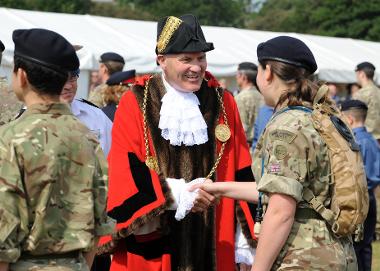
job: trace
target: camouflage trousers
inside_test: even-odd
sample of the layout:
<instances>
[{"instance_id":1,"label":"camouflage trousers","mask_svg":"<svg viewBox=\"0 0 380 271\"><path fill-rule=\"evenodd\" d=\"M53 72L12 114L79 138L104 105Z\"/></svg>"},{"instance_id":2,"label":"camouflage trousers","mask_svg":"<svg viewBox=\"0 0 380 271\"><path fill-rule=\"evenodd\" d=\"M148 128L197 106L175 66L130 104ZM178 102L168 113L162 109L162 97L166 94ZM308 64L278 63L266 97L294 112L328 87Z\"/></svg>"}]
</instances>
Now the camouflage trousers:
<instances>
[{"instance_id":1,"label":"camouflage trousers","mask_svg":"<svg viewBox=\"0 0 380 271\"><path fill-rule=\"evenodd\" d=\"M357 263L355 253L353 248L352 241L348 238L336 238L328 229L325 221L316 219L306 219L295 221L288 239L275 262L271 270L307 270L330 271L357 271Z\"/></svg>"},{"instance_id":2,"label":"camouflage trousers","mask_svg":"<svg viewBox=\"0 0 380 271\"><path fill-rule=\"evenodd\" d=\"M9 270L12 271L88 271L90 270L85 259L81 253L80 256L76 258L61 258L53 259L55 258L43 259L39 258L39 259L21 259L15 263L11 264Z\"/></svg>"}]
</instances>

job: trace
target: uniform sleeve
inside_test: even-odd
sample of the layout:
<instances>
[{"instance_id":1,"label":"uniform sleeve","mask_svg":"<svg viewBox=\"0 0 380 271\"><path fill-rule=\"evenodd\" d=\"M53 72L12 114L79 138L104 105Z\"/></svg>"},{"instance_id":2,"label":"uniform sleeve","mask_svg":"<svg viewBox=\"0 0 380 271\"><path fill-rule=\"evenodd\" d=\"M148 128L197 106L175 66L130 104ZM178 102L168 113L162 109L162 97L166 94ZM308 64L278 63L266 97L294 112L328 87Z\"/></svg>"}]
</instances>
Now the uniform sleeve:
<instances>
[{"instance_id":1,"label":"uniform sleeve","mask_svg":"<svg viewBox=\"0 0 380 271\"><path fill-rule=\"evenodd\" d=\"M145 163L145 152L143 132L142 115L138 104L133 92L127 92L122 98L115 116L112 132L112 147L108 158L110 182L109 191L108 214L113 218L117 220L117 231L124 228L140 226L148 222L152 217L156 216L164 206L166 201L165 196L169 188L164 187L164 180L161 180L156 172L148 168Z\"/></svg>"},{"instance_id":2,"label":"uniform sleeve","mask_svg":"<svg viewBox=\"0 0 380 271\"><path fill-rule=\"evenodd\" d=\"M238 95L235 99L240 117L242 125L243 125L244 132L247 134L248 132L248 125L247 125L249 122L249 112L246 110L247 106L246 106L243 98L239 96Z\"/></svg>"},{"instance_id":3,"label":"uniform sleeve","mask_svg":"<svg viewBox=\"0 0 380 271\"><path fill-rule=\"evenodd\" d=\"M108 173L107 162L101 149L99 144L96 149L96 157L97 163L93 181L94 199L95 226L95 236L102 236L113 233L115 229L116 222L112 218L108 217L106 212L108 192Z\"/></svg>"},{"instance_id":4,"label":"uniform sleeve","mask_svg":"<svg viewBox=\"0 0 380 271\"><path fill-rule=\"evenodd\" d=\"M308 150L307 141L304 136L300 131L281 126L265 134L265 145L266 149L262 158L265 166L264 168L263 175L258 185L259 192L284 194L292 197L298 202L302 200L303 184L307 174L307 156Z\"/></svg>"},{"instance_id":5,"label":"uniform sleeve","mask_svg":"<svg viewBox=\"0 0 380 271\"><path fill-rule=\"evenodd\" d=\"M0 262L16 262L20 256L21 252L20 244L23 238L26 234L26 228L21 226L21 221L25 221L27 213L26 196L23 187L20 172L16 158L17 157L14 149L7 146L0 140L0 212Z\"/></svg>"}]
</instances>

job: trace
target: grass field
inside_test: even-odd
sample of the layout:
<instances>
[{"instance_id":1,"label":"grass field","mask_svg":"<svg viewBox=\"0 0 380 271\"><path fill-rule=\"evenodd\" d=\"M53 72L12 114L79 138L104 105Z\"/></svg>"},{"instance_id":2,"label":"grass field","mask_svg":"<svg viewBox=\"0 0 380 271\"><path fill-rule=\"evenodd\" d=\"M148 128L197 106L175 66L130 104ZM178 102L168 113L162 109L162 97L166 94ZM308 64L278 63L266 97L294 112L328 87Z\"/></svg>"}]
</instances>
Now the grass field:
<instances>
[{"instance_id":1,"label":"grass field","mask_svg":"<svg viewBox=\"0 0 380 271\"><path fill-rule=\"evenodd\" d=\"M378 241L373 243L373 248L372 265L372 269L373 271L377 271L380 270L380 241Z\"/></svg>"}]
</instances>

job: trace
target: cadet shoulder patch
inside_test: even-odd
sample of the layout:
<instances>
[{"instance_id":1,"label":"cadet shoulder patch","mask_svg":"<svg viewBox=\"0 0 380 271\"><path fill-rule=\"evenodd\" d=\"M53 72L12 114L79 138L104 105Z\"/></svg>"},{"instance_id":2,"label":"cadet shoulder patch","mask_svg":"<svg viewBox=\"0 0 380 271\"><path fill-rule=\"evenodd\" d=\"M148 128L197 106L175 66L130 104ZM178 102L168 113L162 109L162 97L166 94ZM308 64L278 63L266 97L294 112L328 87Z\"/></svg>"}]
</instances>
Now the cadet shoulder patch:
<instances>
[{"instance_id":1,"label":"cadet shoulder patch","mask_svg":"<svg viewBox=\"0 0 380 271\"><path fill-rule=\"evenodd\" d=\"M278 130L271 131L269 135L270 139L274 141L274 140L278 140L283 141L289 144L297 137L297 134L294 133L287 130L286 130L276 129Z\"/></svg>"},{"instance_id":2,"label":"cadet shoulder patch","mask_svg":"<svg viewBox=\"0 0 380 271\"><path fill-rule=\"evenodd\" d=\"M288 153L288 150L286 146L282 144L277 144L276 146L275 144L274 150L274 154L277 159L280 160L284 159Z\"/></svg>"}]
</instances>

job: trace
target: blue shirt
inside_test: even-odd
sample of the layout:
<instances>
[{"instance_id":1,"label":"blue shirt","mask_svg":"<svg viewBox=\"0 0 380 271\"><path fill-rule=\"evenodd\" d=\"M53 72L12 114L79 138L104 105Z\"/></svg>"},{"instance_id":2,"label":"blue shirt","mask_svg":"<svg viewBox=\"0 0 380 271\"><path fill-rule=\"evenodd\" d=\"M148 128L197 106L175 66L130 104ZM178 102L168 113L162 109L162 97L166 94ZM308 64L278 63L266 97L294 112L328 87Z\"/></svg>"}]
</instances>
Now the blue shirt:
<instances>
[{"instance_id":1,"label":"blue shirt","mask_svg":"<svg viewBox=\"0 0 380 271\"><path fill-rule=\"evenodd\" d=\"M274 110L274 108L266 105L263 105L259 110L259 112L256 120L254 124L254 134L252 144L252 151L255 149L257 142L266 126L273 114Z\"/></svg>"},{"instance_id":2,"label":"blue shirt","mask_svg":"<svg viewBox=\"0 0 380 271\"><path fill-rule=\"evenodd\" d=\"M371 190L375 188L380 182L380 148L378 143L370 133L368 133L365 127L360 127L352 129L354 133L357 143L359 144L365 168L366 176L367 174L368 189Z\"/></svg>"}]
</instances>

